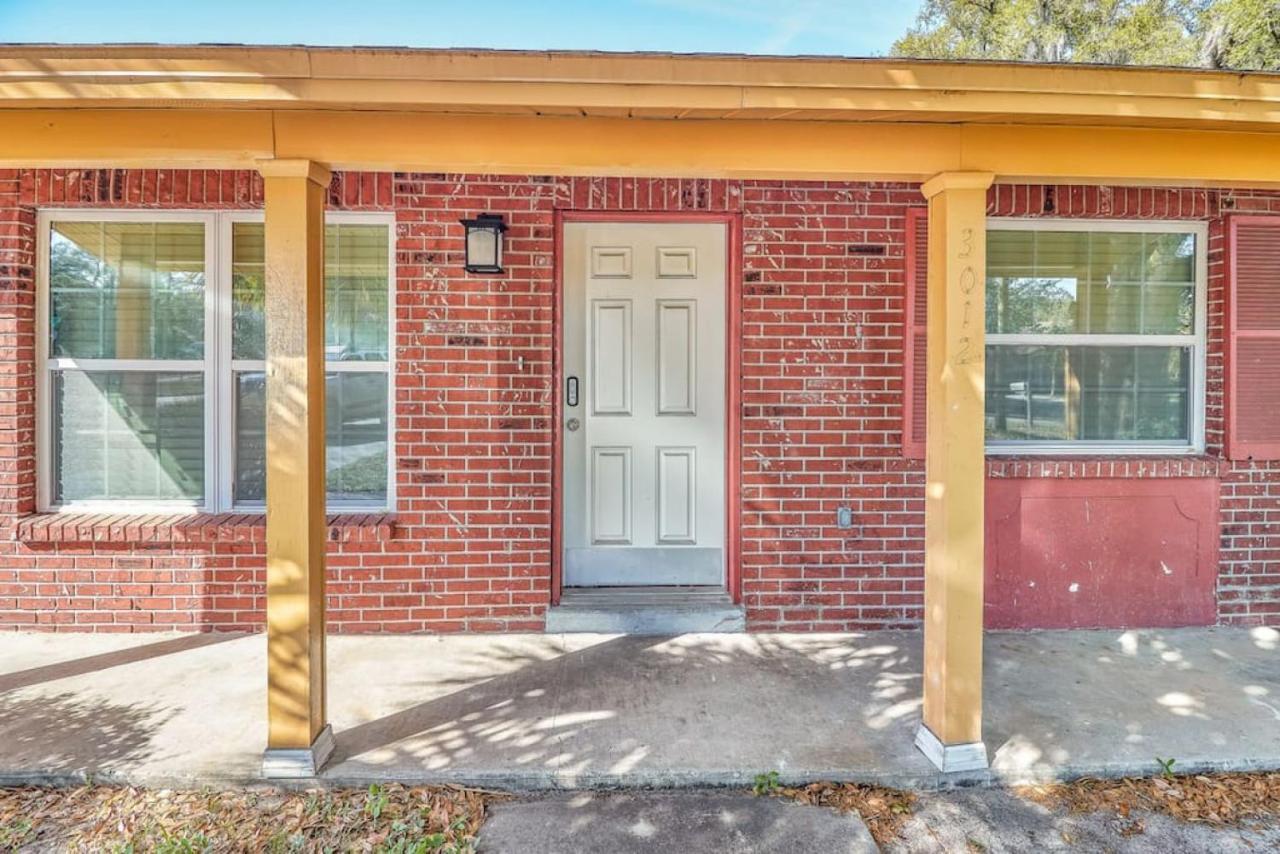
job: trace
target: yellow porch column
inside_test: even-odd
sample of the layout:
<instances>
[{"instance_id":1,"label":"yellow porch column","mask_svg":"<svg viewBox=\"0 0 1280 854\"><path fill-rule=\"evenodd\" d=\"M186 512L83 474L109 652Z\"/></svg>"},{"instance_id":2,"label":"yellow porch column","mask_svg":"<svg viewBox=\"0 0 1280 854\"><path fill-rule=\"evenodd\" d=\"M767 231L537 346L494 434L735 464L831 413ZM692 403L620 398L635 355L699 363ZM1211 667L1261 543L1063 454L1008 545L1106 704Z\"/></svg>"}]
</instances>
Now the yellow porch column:
<instances>
[{"instance_id":1,"label":"yellow porch column","mask_svg":"<svg viewBox=\"0 0 1280 854\"><path fill-rule=\"evenodd\" d=\"M325 389L324 350L324 204L331 172L326 167L306 160L264 161L260 167L265 183L266 336L267 552L268 744L264 760L265 777L313 777L332 752L333 738L326 719L325 600Z\"/></svg>"},{"instance_id":2,"label":"yellow porch column","mask_svg":"<svg viewBox=\"0 0 1280 854\"><path fill-rule=\"evenodd\" d=\"M945 172L927 181L921 189L928 200L927 455L923 721L915 744L944 772L983 769L988 765L982 737L982 675L984 551L984 448L986 193L994 175L980 172Z\"/></svg>"}]
</instances>

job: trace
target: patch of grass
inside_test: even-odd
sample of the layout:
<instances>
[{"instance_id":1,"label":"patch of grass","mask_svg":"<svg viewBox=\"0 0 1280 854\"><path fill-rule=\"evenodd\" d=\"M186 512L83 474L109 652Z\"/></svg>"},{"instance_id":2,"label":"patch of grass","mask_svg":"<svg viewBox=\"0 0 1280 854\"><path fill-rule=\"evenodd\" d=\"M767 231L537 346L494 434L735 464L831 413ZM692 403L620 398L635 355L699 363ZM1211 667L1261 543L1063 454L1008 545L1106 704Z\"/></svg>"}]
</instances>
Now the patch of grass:
<instances>
[{"instance_id":1,"label":"patch of grass","mask_svg":"<svg viewBox=\"0 0 1280 854\"><path fill-rule=\"evenodd\" d=\"M779 787L779 772L775 770L759 774L755 776L752 788L753 793L758 796L770 795L777 791Z\"/></svg>"},{"instance_id":2,"label":"patch of grass","mask_svg":"<svg viewBox=\"0 0 1280 854\"><path fill-rule=\"evenodd\" d=\"M149 847L149 850L155 854L200 854L210 847L209 840L201 833L188 834L184 833L176 834L160 834Z\"/></svg>"},{"instance_id":3,"label":"patch of grass","mask_svg":"<svg viewBox=\"0 0 1280 854\"><path fill-rule=\"evenodd\" d=\"M383 811L389 803L389 798L384 789L377 784L371 784L367 793L365 805L365 810L366 814L376 821L381 815Z\"/></svg>"},{"instance_id":4,"label":"patch of grass","mask_svg":"<svg viewBox=\"0 0 1280 854\"><path fill-rule=\"evenodd\" d=\"M277 854L319 851L357 851L384 854L467 854L474 851L476 833L483 821L488 802L502 795L459 787L373 786L368 789L285 791L276 789L175 791L106 786L85 786L72 789L38 788L0 789L0 852L20 849L147 854L215 854L250 851Z\"/></svg>"},{"instance_id":5,"label":"patch of grass","mask_svg":"<svg viewBox=\"0 0 1280 854\"><path fill-rule=\"evenodd\" d=\"M8 851L17 850L32 834L34 826L31 820L17 815L11 820L0 824L0 850Z\"/></svg>"}]
</instances>

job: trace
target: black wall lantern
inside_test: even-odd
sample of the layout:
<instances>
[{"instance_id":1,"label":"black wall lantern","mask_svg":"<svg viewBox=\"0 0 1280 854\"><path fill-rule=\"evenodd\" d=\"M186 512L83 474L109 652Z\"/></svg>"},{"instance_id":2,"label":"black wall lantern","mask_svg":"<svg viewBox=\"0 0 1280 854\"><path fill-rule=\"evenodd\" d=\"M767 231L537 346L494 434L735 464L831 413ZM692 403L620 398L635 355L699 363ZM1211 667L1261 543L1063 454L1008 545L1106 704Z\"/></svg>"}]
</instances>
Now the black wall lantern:
<instances>
[{"instance_id":1,"label":"black wall lantern","mask_svg":"<svg viewBox=\"0 0 1280 854\"><path fill-rule=\"evenodd\" d=\"M465 270L470 273L499 274L504 272L502 267L503 233L508 229L501 215L484 213L473 219L460 220L465 228Z\"/></svg>"}]
</instances>

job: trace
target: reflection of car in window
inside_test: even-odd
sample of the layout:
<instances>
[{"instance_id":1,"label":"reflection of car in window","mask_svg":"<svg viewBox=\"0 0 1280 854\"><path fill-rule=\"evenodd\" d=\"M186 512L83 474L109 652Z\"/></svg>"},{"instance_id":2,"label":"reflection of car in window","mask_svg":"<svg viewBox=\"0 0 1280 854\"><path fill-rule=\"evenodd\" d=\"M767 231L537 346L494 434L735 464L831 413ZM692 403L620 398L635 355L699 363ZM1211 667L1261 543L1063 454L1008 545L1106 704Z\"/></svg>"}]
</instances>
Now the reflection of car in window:
<instances>
[{"instance_id":1,"label":"reflection of car in window","mask_svg":"<svg viewBox=\"0 0 1280 854\"><path fill-rule=\"evenodd\" d=\"M387 404L386 379L384 374L329 372L326 377L327 420L332 421L336 418L349 427L359 424L381 423L385 421ZM265 401L265 374L258 372L240 373L241 402L252 400ZM369 441L363 438L359 442ZM343 382L344 375L348 381Z\"/></svg>"},{"instance_id":2,"label":"reflection of car in window","mask_svg":"<svg viewBox=\"0 0 1280 854\"><path fill-rule=\"evenodd\" d=\"M377 349L355 349L345 344L330 344L325 346L325 360L331 362L338 361L349 362L386 361L387 357L385 350Z\"/></svg>"}]
</instances>

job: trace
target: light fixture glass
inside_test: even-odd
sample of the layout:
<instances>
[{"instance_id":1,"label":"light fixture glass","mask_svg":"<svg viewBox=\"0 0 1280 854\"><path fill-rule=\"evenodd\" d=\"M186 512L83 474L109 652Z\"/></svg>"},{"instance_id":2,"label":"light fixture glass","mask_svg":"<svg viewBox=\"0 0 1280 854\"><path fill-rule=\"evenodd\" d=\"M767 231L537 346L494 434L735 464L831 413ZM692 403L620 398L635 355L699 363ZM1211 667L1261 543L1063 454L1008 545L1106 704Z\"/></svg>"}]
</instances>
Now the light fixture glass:
<instances>
[{"instance_id":1,"label":"light fixture glass","mask_svg":"<svg viewBox=\"0 0 1280 854\"><path fill-rule=\"evenodd\" d=\"M495 274L502 274L503 235L507 228L502 215L483 213L474 219L460 220L466 230L464 267L468 273Z\"/></svg>"}]
</instances>

